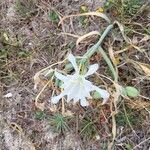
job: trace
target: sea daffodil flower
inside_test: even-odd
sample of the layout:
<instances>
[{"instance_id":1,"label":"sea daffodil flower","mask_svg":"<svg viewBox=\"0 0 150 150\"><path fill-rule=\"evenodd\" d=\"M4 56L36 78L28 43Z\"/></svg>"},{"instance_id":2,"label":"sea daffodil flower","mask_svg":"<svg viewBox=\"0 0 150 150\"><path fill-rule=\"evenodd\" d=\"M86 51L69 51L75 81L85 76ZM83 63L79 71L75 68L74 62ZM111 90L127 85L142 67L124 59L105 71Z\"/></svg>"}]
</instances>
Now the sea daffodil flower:
<instances>
[{"instance_id":1,"label":"sea daffodil flower","mask_svg":"<svg viewBox=\"0 0 150 150\"><path fill-rule=\"evenodd\" d=\"M87 97L88 99L92 98L90 94L90 92L95 91L97 91L103 99L103 103L104 103L108 100L109 96L109 94L107 91L100 88L94 85L89 81L86 78L91 75L95 73L96 72L98 68L98 64L94 64L89 66L89 69L86 74L80 74L80 71L78 67L76 62L76 58L71 54L69 54L67 59L71 62L72 65L75 70L75 73L72 75L66 75L66 76L56 71L55 70L55 74L56 78L57 78L63 82L62 86L63 90L60 94L60 95L52 97L51 102L55 104L59 102L59 101L62 97L67 96L67 101L68 103L71 99L75 103L78 101L80 101L81 106L88 106L89 104L89 102L87 101Z\"/></svg>"}]
</instances>

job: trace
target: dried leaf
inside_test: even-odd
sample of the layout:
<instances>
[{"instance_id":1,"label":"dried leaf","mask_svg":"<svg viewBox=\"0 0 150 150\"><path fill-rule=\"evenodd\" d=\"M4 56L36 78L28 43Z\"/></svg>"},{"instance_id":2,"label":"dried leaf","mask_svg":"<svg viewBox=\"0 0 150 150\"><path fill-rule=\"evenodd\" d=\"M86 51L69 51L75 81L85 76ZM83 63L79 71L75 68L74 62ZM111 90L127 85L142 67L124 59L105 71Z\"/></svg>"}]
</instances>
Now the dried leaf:
<instances>
[{"instance_id":1,"label":"dried leaf","mask_svg":"<svg viewBox=\"0 0 150 150\"><path fill-rule=\"evenodd\" d=\"M137 68L136 69L138 68L139 70L142 69L142 71L147 75L145 76L150 76L150 65L148 64L135 61L131 60L127 60L130 62L134 64Z\"/></svg>"},{"instance_id":2,"label":"dried leaf","mask_svg":"<svg viewBox=\"0 0 150 150\"><path fill-rule=\"evenodd\" d=\"M119 28L124 39L127 43L131 44L131 41L125 34L123 25L117 21L116 21L113 23L117 24Z\"/></svg>"},{"instance_id":3,"label":"dried leaf","mask_svg":"<svg viewBox=\"0 0 150 150\"><path fill-rule=\"evenodd\" d=\"M88 12L88 7L84 5L83 4L80 8L80 12L83 13Z\"/></svg>"},{"instance_id":4,"label":"dried leaf","mask_svg":"<svg viewBox=\"0 0 150 150\"><path fill-rule=\"evenodd\" d=\"M121 57L117 55L118 56L115 56L114 51L111 45L108 49L110 58L111 58L111 60L113 63L116 69L116 66L120 63L120 59Z\"/></svg>"},{"instance_id":5,"label":"dried leaf","mask_svg":"<svg viewBox=\"0 0 150 150\"><path fill-rule=\"evenodd\" d=\"M138 64L142 69L147 76L150 76L150 65L148 64L142 63L138 63Z\"/></svg>"},{"instance_id":6,"label":"dried leaf","mask_svg":"<svg viewBox=\"0 0 150 150\"><path fill-rule=\"evenodd\" d=\"M92 16L96 16L100 17L104 19L108 22L110 23L110 19L104 14L99 12L88 12L86 13L77 14L73 15L69 15L62 18L61 19L59 23L59 25L63 23L64 20L72 17L86 16L90 16L88 15Z\"/></svg>"},{"instance_id":7,"label":"dried leaf","mask_svg":"<svg viewBox=\"0 0 150 150\"><path fill-rule=\"evenodd\" d=\"M51 112L56 113L58 110L56 106L57 105L51 105L49 108Z\"/></svg>"},{"instance_id":8,"label":"dried leaf","mask_svg":"<svg viewBox=\"0 0 150 150\"><path fill-rule=\"evenodd\" d=\"M10 125L11 127L19 133L22 133L23 131L24 130L20 127L22 126L20 126L16 123L15 122L11 122Z\"/></svg>"},{"instance_id":9,"label":"dried leaf","mask_svg":"<svg viewBox=\"0 0 150 150\"><path fill-rule=\"evenodd\" d=\"M34 77L34 90L36 90L38 85L39 84L41 80L39 76L40 76L40 73L39 72L35 74Z\"/></svg>"},{"instance_id":10,"label":"dried leaf","mask_svg":"<svg viewBox=\"0 0 150 150\"><path fill-rule=\"evenodd\" d=\"M145 42L149 40L150 40L150 36L149 35L145 35L140 41L141 42Z\"/></svg>"},{"instance_id":11,"label":"dried leaf","mask_svg":"<svg viewBox=\"0 0 150 150\"><path fill-rule=\"evenodd\" d=\"M71 110L66 110L63 115L66 117L73 117L73 112L69 111Z\"/></svg>"},{"instance_id":12,"label":"dried leaf","mask_svg":"<svg viewBox=\"0 0 150 150\"><path fill-rule=\"evenodd\" d=\"M6 41L9 41L8 35L5 33L3 33L3 35Z\"/></svg>"},{"instance_id":13,"label":"dried leaf","mask_svg":"<svg viewBox=\"0 0 150 150\"><path fill-rule=\"evenodd\" d=\"M40 109L42 111L44 111L45 107L45 103L40 103L36 101L35 103L36 107Z\"/></svg>"},{"instance_id":14,"label":"dried leaf","mask_svg":"<svg viewBox=\"0 0 150 150\"><path fill-rule=\"evenodd\" d=\"M100 7L95 11L98 12L103 13L104 11L105 10L101 7Z\"/></svg>"},{"instance_id":15,"label":"dried leaf","mask_svg":"<svg viewBox=\"0 0 150 150\"><path fill-rule=\"evenodd\" d=\"M45 89L49 84L50 83L53 81L49 80L42 89L36 97L35 99L35 103L36 107L37 107L43 111L44 111L45 105L44 107L45 103L39 103L38 100L40 96Z\"/></svg>"},{"instance_id":16,"label":"dried leaf","mask_svg":"<svg viewBox=\"0 0 150 150\"><path fill-rule=\"evenodd\" d=\"M80 42L86 39L87 37L95 35L99 35L101 34L97 31L93 31L91 32L90 32L78 38L76 42L76 46L78 46Z\"/></svg>"}]
</instances>

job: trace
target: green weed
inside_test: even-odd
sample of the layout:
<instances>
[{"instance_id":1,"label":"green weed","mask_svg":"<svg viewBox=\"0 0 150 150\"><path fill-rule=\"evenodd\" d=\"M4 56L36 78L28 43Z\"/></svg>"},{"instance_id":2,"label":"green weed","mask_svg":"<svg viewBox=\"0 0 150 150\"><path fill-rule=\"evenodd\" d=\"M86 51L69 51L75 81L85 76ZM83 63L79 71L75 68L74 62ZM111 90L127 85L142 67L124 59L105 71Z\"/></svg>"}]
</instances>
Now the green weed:
<instances>
[{"instance_id":1,"label":"green weed","mask_svg":"<svg viewBox=\"0 0 150 150\"><path fill-rule=\"evenodd\" d=\"M42 111L38 111L35 113L35 117L37 120L41 120L44 119L45 115L46 114Z\"/></svg>"},{"instance_id":2,"label":"green weed","mask_svg":"<svg viewBox=\"0 0 150 150\"><path fill-rule=\"evenodd\" d=\"M139 10L143 3L141 0L125 0L124 2L123 0L122 7L122 15L130 17L128 16L134 16Z\"/></svg>"},{"instance_id":3,"label":"green weed","mask_svg":"<svg viewBox=\"0 0 150 150\"><path fill-rule=\"evenodd\" d=\"M79 23L80 23L82 27L87 27L89 22L88 19L89 18L85 16L81 16L80 18L79 16ZM82 13L87 13L88 11L88 7L86 6L81 6L79 12Z\"/></svg>"},{"instance_id":4,"label":"green weed","mask_svg":"<svg viewBox=\"0 0 150 150\"><path fill-rule=\"evenodd\" d=\"M48 14L48 15L51 21L55 23L58 23L59 21L59 16L57 12L53 11Z\"/></svg>"},{"instance_id":5,"label":"green weed","mask_svg":"<svg viewBox=\"0 0 150 150\"><path fill-rule=\"evenodd\" d=\"M120 112L116 115L116 121L118 126L131 126L129 125L133 126L137 125L137 121L140 125L140 121L142 124L142 116L140 116L140 114L134 110L130 108L127 106L126 106L123 108L124 107L120 108Z\"/></svg>"},{"instance_id":6,"label":"green weed","mask_svg":"<svg viewBox=\"0 0 150 150\"><path fill-rule=\"evenodd\" d=\"M80 132L81 136L85 139L91 139L96 135L97 131L93 121L87 118L86 118L82 120L80 127Z\"/></svg>"},{"instance_id":7,"label":"green weed","mask_svg":"<svg viewBox=\"0 0 150 150\"><path fill-rule=\"evenodd\" d=\"M116 14L119 14L118 19L121 19L133 17L139 10L142 6L142 5L144 2L145 1L137 0L122 0L124 1L118 0L110 0L105 4L105 8L108 10L111 10L113 13L114 11L118 13Z\"/></svg>"},{"instance_id":8,"label":"green weed","mask_svg":"<svg viewBox=\"0 0 150 150\"><path fill-rule=\"evenodd\" d=\"M55 131L59 133L64 133L69 130L68 121L69 118L67 117L62 116L64 115L59 114L55 114L52 118L51 120L50 118L50 122L52 126L53 126Z\"/></svg>"},{"instance_id":9,"label":"green weed","mask_svg":"<svg viewBox=\"0 0 150 150\"><path fill-rule=\"evenodd\" d=\"M18 56L22 58L26 58L30 56L31 55L30 52L29 52L25 50L21 49L18 53Z\"/></svg>"}]
</instances>

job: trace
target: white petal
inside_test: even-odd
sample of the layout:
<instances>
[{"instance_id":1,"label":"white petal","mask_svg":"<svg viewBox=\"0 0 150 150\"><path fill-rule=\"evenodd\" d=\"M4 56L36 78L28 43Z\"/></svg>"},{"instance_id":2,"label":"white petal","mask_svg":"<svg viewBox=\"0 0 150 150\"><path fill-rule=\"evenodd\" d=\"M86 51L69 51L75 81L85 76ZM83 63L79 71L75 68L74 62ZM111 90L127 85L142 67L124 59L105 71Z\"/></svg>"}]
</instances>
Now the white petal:
<instances>
[{"instance_id":1,"label":"white petal","mask_svg":"<svg viewBox=\"0 0 150 150\"><path fill-rule=\"evenodd\" d=\"M84 107L89 105L89 103L84 96L81 100L80 98L80 102L81 106L83 106Z\"/></svg>"},{"instance_id":2,"label":"white petal","mask_svg":"<svg viewBox=\"0 0 150 150\"><path fill-rule=\"evenodd\" d=\"M74 98L73 100L73 104L74 104L80 100L78 98Z\"/></svg>"},{"instance_id":3,"label":"white petal","mask_svg":"<svg viewBox=\"0 0 150 150\"><path fill-rule=\"evenodd\" d=\"M108 92L108 91L101 89L95 86L94 86L96 91L100 93L101 97L105 99L108 99L110 95Z\"/></svg>"},{"instance_id":4,"label":"white petal","mask_svg":"<svg viewBox=\"0 0 150 150\"><path fill-rule=\"evenodd\" d=\"M108 97L107 99L103 99L102 105L106 104L107 100L108 102Z\"/></svg>"},{"instance_id":5,"label":"white petal","mask_svg":"<svg viewBox=\"0 0 150 150\"><path fill-rule=\"evenodd\" d=\"M84 82L84 86L86 93L86 97L89 98L93 98L90 96L90 92L94 90L92 89L93 85L90 81L86 80Z\"/></svg>"},{"instance_id":6,"label":"white petal","mask_svg":"<svg viewBox=\"0 0 150 150\"><path fill-rule=\"evenodd\" d=\"M74 92L74 96L73 100L74 104L78 101L83 97L80 87L77 87L75 94Z\"/></svg>"},{"instance_id":7,"label":"white petal","mask_svg":"<svg viewBox=\"0 0 150 150\"><path fill-rule=\"evenodd\" d=\"M98 69L98 64L93 64L94 65L90 65L88 72L85 74L85 78L86 77L95 73Z\"/></svg>"},{"instance_id":8,"label":"white petal","mask_svg":"<svg viewBox=\"0 0 150 150\"><path fill-rule=\"evenodd\" d=\"M67 79L67 77L63 75L62 74L57 72L58 71L55 71L55 75L58 79L62 81L66 81Z\"/></svg>"},{"instance_id":9,"label":"white petal","mask_svg":"<svg viewBox=\"0 0 150 150\"><path fill-rule=\"evenodd\" d=\"M78 95L79 87L76 85L75 85L71 87L69 91L67 91L67 102L71 100L72 99L76 98L77 93Z\"/></svg>"},{"instance_id":10,"label":"white petal","mask_svg":"<svg viewBox=\"0 0 150 150\"><path fill-rule=\"evenodd\" d=\"M100 94L104 101L106 104L106 102L108 99L110 95L108 92L108 91L101 89L96 86L92 86L94 87L91 89L95 90Z\"/></svg>"},{"instance_id":11,"label":"white petal","mask_svg":"<svg viewBox=\"0 0 150 150\"><path fill-rule=\"evenodd\" d=\"M82 96L83 95L88 98L92 98L90 94L90 89L88 87L84 86L84 88L82 92Z\"/></svg>"},{"instance_id":12,"label":"white petal","mask_svg":"<svg viewBox=\"0 0 150 150\"><path fill-rule=\"evenodd\" d=\"M58 103L61 98L65 95L65 92L62 92L60 95L52 97L51 100L52 103L54 104Z\"/></svg>"},{"instance_id":13,"label":"white petal","mask_svg":"<svg viewBox=\"0 0 150 150\"><path fill-rule=\"evenodd\" d=\"M5 98L9 98L13 96L13 94L11 93L6 93L8 94L4 95Z\"/></svg>"},{"instance_id":14,"label":"white petal","mask_svg":"<svg viewBox=\"0 0 150 150\"><path fill-rule=\"evenodd\" d=\"M68 60L70 61L74 68L77 73L78 71L78 67L76 62L76 58L71 54L68 55Z\"/></svg>"}]
</instances>

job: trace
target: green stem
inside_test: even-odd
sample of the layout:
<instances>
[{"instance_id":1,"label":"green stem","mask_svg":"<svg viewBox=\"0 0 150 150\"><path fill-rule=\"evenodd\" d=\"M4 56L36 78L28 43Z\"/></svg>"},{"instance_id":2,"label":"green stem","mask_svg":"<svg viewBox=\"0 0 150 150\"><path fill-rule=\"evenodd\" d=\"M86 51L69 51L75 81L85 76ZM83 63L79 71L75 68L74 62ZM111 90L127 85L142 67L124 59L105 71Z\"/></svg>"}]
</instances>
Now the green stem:
<instances>
[{"instance_id":1,"label":"green stem","mask_svg":"<svg viewBox=\"0 0 150 150\"><path fill-rule=\"evenodd\" d=\"M113 27L113 24L112 24L108 26L100 38L97 43L90 48L84 55L80 65L83 66L84 66L85 62L96 52L100 52L102 56L106 62L110 69L113 75L115 81L119 80L118 79L118 76L115 69L114 70L114 66L113 66L111 61L103 49L102 50L101 44L106 36L107 36L110 31Z\"/></svg>"},{"instance_id":2,"label":"green stem","mask_svg":"<svg viewBox=\"0 0 150 150\"><path fill-rule=\"evenodd\" d=\"M113 24L112 24L108 26L98 41L95 45L94 45L85 53L83 57L85 57L85 59L89 59L97 50L99 46L100 46L104 39L113 27Z\"/></svg>"},{"instance_id":3,"label":"green stem","mask_svg":"<svg viewBox=\"0 0 150 150\"><path fill-rule=\"evenodd\" d=\"M98 49L97 49L100 53L106 62L110 69L113 75L115 81L117 82L118 78L118 76L115 69L114 70L114 66L113 66L111 61L105 52L100 45Z\"/></svg>"}]
</instances>

